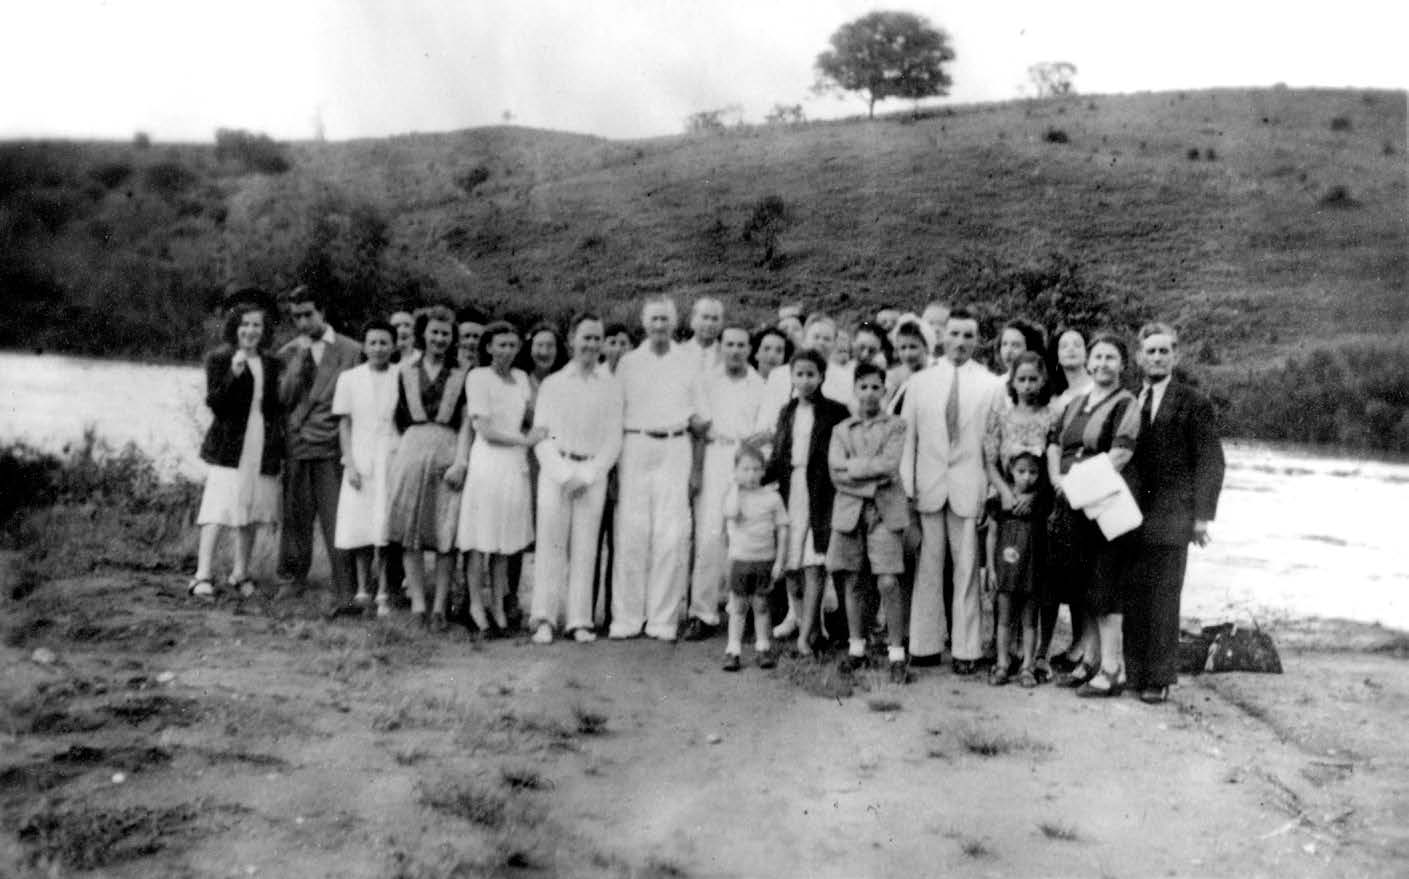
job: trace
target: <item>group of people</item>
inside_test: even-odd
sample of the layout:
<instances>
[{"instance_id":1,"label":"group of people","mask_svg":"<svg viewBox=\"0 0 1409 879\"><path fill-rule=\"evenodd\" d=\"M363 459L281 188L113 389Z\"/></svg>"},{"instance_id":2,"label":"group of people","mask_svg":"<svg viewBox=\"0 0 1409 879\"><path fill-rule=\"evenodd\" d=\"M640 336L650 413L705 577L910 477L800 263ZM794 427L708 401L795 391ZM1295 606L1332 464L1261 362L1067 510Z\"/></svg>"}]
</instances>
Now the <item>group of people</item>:
<instances>
[{"instance_id":1,"label":"group of people","mask_svg":"<svg viewBox=\"0 0 1409 879\"><path fill-rule=\"evenodd\" d=\"M336 612L390 614L402 587L410 610L438 630L449 628L459 593L473 632L511 629L517 584L524 583L533 642L639 637L702 640L726 631L724 670L739 671L751 613L757 665L776 663L775 640L794 639L796 653L810 657L828 640L844 646L844 671L868 662L868 634L883 637L890 677L903 684L912 665L938 664L947 653L957 674L975 674L993 654L989 682L1033 687L1050 679L1093 698L1133 689L1147 702L1163 702L1176 678L1179 604L1189 543L1205 544L1222 484L1223 460L1209 401L1174 375L1180 340L1166 323L1146 324L1135 339L1140 390L1126 387L1131 359L1124 338L1063 327L1050 353L1045 332L1022 319L1004 325L986 366L977 316L933 302L917 315L886 306L852 328L788 305L762 330L728 319L721 301L702 297L692 305L688 339L677 341L678 310L670 297L652 297L641 305L641 334L584 313L563 334L546 323L523 333L510 322L436 306L369 322L356 340L334 331L318 292L300 286L285 297L298 334L274 354L267 353L277 305L259 289L235 294L222 345L206 359L208 403L215 417L201 450L210 467L200 511L200 554L191 595L214 598L213 556L222 526L237 532L228 587L246 597L259 591L248 565L256 525L280 523L280 591L299 591L308 575L315 519L329 551ZM1051 644L1061 604L1069 607L1073 638L1064 651ZM981 622L989 596L997 615L991 643Z\"/></svg>"}]
</instances>

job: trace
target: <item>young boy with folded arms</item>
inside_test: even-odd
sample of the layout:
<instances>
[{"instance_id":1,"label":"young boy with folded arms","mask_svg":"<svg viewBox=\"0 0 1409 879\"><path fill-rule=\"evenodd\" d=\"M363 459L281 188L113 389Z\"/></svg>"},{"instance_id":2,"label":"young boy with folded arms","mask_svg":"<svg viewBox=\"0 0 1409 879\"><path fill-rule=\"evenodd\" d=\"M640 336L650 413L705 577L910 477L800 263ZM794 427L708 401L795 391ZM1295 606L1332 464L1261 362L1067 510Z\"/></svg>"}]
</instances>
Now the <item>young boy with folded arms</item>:
<instances>
[{"instance_id":1,"label":"young boy with folded arms","mask_svg":"<svg viewBox=\"0 0 1409 879\"><path fill-rule=\"evenodd\" d=\"M908 619L898 579L904 568L902 537L910 519L899 471L905 435L904 420L881 409L886 387L886 371L873 363L857 363L854 384L857 414L835 426L831 439L828 462L836 494L832 515L832 534L827 553L827 567L844 598L849 632L848 657L842 661L845 671L864 665L866 656L864 584L858 574L868 566L875 578L885 616L890 676L893 683L907 682L906 652L903 645Z\"/></svg>"}]
</instances>

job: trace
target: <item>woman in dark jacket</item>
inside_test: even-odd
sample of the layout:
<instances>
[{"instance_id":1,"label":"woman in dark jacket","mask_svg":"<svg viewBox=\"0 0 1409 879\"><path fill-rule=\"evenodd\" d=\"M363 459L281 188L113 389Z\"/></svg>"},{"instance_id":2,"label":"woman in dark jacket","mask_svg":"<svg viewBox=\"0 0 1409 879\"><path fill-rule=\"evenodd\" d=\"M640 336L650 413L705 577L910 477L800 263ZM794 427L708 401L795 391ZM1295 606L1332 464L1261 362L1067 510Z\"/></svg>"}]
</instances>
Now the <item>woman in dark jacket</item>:
<instances>
[{"instance_id":1,"label":"woman in dark jacket","mask_svg":"<svg viewBox=\"0 0 1409 879\"><path fill-rule=\"evenodd\" d=\"M835 491L828 468L828 451L833 427L850 416L847 406L823 396L820 389L827 369L826 359L812 348L795 353L790 366L794 395L780 411L765 482L776 482L790 516L789 540L784 554L784 570L789 593L789 614L774 631L776 637L788 637L796 628L798 653L811 656L813 632L817 623L820 601L825 581L825 557L831 530L831 515Z\"/></svg>"},{"instance_id":2,"label":"woman in dark jacket","mask_svg":"<svg viewBox=\"0 0 1409 879\"><path fill-rule=\"evenodd\" d=\"M197 572L187 588L190 595L211 600L216 593L212 570L221 527L233 528L236 533L233 565L227 583L243 597L253 596L257 587L248 570L257 525L276 525L279 519L279 472L283 446L280 432L282 420L277 393L279 362L266 353L272 303L266 294L257 290L241 290L224 326L224 344L209 354L206 361L207 404L215 416L200 448L201 459L210 465L197 518L200 529Z\"/></svg>"}]
</instances>

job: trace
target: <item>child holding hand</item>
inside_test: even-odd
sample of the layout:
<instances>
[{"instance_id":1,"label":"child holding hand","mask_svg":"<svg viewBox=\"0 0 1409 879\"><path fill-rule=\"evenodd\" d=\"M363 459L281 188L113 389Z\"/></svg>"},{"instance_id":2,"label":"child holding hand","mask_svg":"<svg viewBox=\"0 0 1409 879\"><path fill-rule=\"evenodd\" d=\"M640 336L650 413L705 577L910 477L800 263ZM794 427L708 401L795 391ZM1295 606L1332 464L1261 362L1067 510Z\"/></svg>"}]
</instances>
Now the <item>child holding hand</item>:
<instances>
[{"instance_id":1,"label":"child holding hand","mask_svg":"<svg viewBox=\"0 0 1409 879\"><path fill-rule=\"evenodd\" d=\"M788 546L789 515L775 486L763 487L764 457L757 447L742 442L735 456L734 485L726 496L723 511L729 563L728 639L723 669L731 673L741 668L742 640L751 603L754 614L756 662L761 669L773 668L776 664L772 649L768 594L773 583L782 578L784 571L784 548Z\"/></svg>"},{"instance_id":2,"label":"child holding hand","mask_svg":"<svg viewBox=\"0 0 1409 879\"><path fill-rule=\"evenodd\" d=\"M994 535L988 542L988 568L995 580L997 660L990 681L994 686L1007 683L1011 674L1008 666L1013 615L1015 610L1021 614L1021 650L1022 664L1019 675L1020 684L1027 689L1039 683L1035 673L1036 622L1037 524L1043 521L1037 514L1041 465L1036 455L1025 451L1013 459L1009 467L1014 505L1009 510L996 505Z\"/></svg>"}]
</instances>

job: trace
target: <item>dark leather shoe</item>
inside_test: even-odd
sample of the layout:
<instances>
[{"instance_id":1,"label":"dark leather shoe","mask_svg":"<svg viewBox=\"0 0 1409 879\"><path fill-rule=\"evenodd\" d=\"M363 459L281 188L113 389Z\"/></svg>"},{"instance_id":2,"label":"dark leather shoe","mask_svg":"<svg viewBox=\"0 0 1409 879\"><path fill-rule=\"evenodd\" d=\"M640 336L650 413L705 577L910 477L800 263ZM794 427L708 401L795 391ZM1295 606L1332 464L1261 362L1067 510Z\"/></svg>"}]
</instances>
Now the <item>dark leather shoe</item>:
<instances>
[{"instance_id":1,"label":"dark leather shoe","mask_svg":"<svg viewBox=\"0 0 1409 879\"><path fill-rule=\"evenodd\" d=\"M776 668L777 662L772 649L756 653L756 663L759 668L764 670Z\"/></svg>"},{"instance_id":2,"label":"dark leather shoe","mask_svg":"<svg viewBox=\"0 0 1409 879\"><path fill-rule=\"evenodd\" d=\"M970 676L978 672L979 667L977 661L954 659L952 665L953 673L960 676Z\"/></svg>"},{"instance_id":3,"label":"dark leather shoe","mask_svg":"<svg viewBox=\"0 0 1409 879\"><path fill-rule=\"evenodd\" d=\"M722 670L728 672L736 672L740 670L742 665L740 656L736 654L726 654L725 659L722 665Z\"/></svg>"},{"instance_id":4,"label":"dark leather shoe","mask_svg":"<svg viewBox=\"0 0 1409 879\"><path fill-rule=\"evenodd\" d=\"M717 627L708 624L696 618L690 618L686 623L682 637L685 641L700 641L709 639L716 633Z\"/></svg>"},{"instance_id":5,"label":"dark leather shoe","mask_svg":"<svg viewBox=\"0 0 1409 879\"><path fill-rule=\"evenodd\" d=\"M1147 704L1162 704L1168 700L1168 686L1162 687L1150 687L1144 688L1140 691L1139 696L1140 700Z\"/></svg>"}]
</instances>

